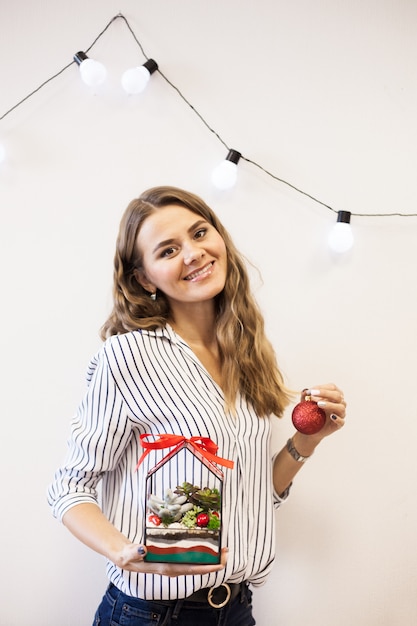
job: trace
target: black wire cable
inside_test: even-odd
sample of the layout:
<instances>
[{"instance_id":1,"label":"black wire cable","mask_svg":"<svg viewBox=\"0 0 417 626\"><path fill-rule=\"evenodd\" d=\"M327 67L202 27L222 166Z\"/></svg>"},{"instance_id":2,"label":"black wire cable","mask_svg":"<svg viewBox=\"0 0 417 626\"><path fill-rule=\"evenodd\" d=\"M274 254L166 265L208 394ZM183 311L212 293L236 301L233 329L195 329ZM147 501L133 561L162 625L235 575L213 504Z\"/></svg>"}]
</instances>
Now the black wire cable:
<instances>
[{"instance_id":1,"label":"black wire cable","mask_svg":"<svg viewBox=\"0 0 417 626\"><path fill-rule=\"evenodd\" d=\"M177 93L181 98L192 110L200 119L210 132L212 132L217 138L225 147L228 151L230 149L225 142L220 136L207 122L202 116L195 108L185 97L182 93L162 72L158 67L157 71L160 75ZM148 60L150 59L145 52L140 42L137 38L135 34L127 20L122 14L118 14L125 22L134 39L139 47L144 57Z\"/></svg>"},{"instance_id":2,"label":"black wire cable","mask_svg":"<svg viewBox=\"0 0 417 626\"><path fill-rule=\"evenodd\" d=\"M333 212L338 213L339 211L285 180L272 173L258 163L242 155L242 159L261 170L267 175L273 179L287 186ZM231 149L218 133L213 129L199 112L187 99L176 85L172 83L162 71L158 67L157 71L170 87L176 91L179 96L196 115L211 133L213 133L226 149ZM122 19L136 42L146 60L150 59L125 16L120 13L111 19L101 32L97 36L89 47L85 49L85 52L89 52L97 42L117 19ZM35 89L8 110L0 117L0 121L42 89L46 85L60 75L76 62L73 61L42 83ZM401 212L372 214L364 213L357 213L351 212L351 216L360 217L417 217L417 213L399 213Z\"/></svg>"},{"instance_id":3,"label":"black wire cable","mask_svg":"<svg viewBox=\"0 0 417 626\"><path fill-rule=\"evenodd\" d=\"M120 13L118 15L114 16L99 34L93 42L85 51L85 52L89 52L92 48L97 42L104 34L109 28L113 23L115 21L121 17L126 20Z\"/></svg>"},{"instance_id":4,"label":"black wire cable","mask_svg":"<svg viewBox=\"0 0 417 626\"><path fill-rule=\"evenodd\" d=\"M327 208L334 213L338 213L338 210L335 209L314 197L306 192L303 191L285 180L280 178L267 170L263 167L257 163L243 156L241 158L258 168L272 178L288 186L299 193L309 198L323 206ZM358 214L351 213L351 215L356 215Z\"/></svg>"},{"instance_id":5,"label":"black wire cable","mask_svg":"<svg viewBox=\"0 0 417 626\"><path fill-rule=\"evenodd\" d=\"M62 69L39 85L39 86L26 96L23 99L13 106L0 117L0 122L13 111L39 91L47 84L52 81L60 75L75 63L74 59L73 61L64 67ZM115 20L121 17L126 18L120 14L111 19L110 21L96 38L91 45L87 48L85 52L88 52L104 34Z\"/></svg>"},{"instance_id":6,"label":"black wire cable","mask_svg":"<svg viewBox=\"0 0 417 626\"><path fill-rule=\"evenodd\" d=\"M45 81L34 90L7 111L0 117L0 121L2 120L13 111L30 98L39 91L47 84L52 81L61 74L72 65L73 65L74 61L69 64L63 68L54 75Z\"/></svg>"}]
</instances>

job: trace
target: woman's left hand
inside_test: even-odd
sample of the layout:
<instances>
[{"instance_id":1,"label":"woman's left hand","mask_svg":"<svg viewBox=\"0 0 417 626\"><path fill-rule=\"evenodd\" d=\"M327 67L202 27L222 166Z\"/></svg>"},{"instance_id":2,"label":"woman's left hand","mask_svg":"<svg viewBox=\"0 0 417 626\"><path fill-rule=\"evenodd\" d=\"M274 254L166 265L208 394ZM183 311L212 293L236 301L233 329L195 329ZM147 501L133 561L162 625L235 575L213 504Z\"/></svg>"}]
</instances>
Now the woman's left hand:
<instances>
[{"instance_id":1,"label":"woman's left hand","mask_svg":"<svg viewBox=\"0 0 417 626\"><path fill-rule=\"evenodd\" d=\"M326 421L322 429L316 435L308 435L309 438L314 439L318 442L343 427L345 423L346 411L346 403L342 390L332 383L317 385L303 391L300 399L304 400L306 396L310 396L310 400L316 402L319 407L323 409L326 414Z\"/></svg>"},{"instance_id":2,"label":"woman's left hand","mask_svg":"<svg viewBox=\"0 0 417 626\"><path fill-rule=\"evenodd\" d=\"M316 434L304 434L297 430L290 440L299 456L307 458L313 454L317 445L325 438L337 431L344 426L346 414L346 404L343 392L333 383L315 385L301 393L301 401L305 400L306 396L310 396L310 401L315 402L324 410L326 417L323 427ZM304 464L292 452L287 445L276 456L274 464L274 487L277 494L284 494L286 489L290 486L295 476Z\"/></svg>"}]
</instances>

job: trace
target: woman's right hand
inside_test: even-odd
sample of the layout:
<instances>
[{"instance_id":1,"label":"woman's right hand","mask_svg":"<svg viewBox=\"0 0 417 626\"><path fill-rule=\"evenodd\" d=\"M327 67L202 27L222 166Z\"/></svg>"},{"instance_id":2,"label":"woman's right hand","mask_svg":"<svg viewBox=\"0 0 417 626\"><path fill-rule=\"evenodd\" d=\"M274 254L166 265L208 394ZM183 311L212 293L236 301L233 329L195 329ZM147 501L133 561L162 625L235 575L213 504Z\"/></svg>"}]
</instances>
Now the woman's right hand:
<instances>
[{"instance_id":1,"label":"woman's right hand","mask_svg":"<svg viewBox=\"0 0 417 626\"><path fill-rule=\"evenodd\" d=\"M226 566L228 549L224 547L221 552L221 560L219 564L208 565L171 563L162 563L148 562L145 560L146 554L146 547L139 544L126 544L122 549L119 557L115 559L115 564L125 570L142 573L155 574L172 577L187 575L203 575L222 570Z\"/></svg>"},{"instance_id":2,"label":"woman's right hand","mask_svg":"<svg viewBox=\"0 0 417 626\"><path fill-rule=\"evenodd\" d=\"M66 512L63 519L64 524L79 540L92 549L106 557L117 566L128 571L143 573L156 574L173 577L185 575L204 575L221 570L225 567L227 559L227 548L222 549L220 564L208 565L163 563L145 562L146 548L140 544L134 544L110 523L98 506L92 503L84 503L73 507Z\"/></svg>"}]
</instances>

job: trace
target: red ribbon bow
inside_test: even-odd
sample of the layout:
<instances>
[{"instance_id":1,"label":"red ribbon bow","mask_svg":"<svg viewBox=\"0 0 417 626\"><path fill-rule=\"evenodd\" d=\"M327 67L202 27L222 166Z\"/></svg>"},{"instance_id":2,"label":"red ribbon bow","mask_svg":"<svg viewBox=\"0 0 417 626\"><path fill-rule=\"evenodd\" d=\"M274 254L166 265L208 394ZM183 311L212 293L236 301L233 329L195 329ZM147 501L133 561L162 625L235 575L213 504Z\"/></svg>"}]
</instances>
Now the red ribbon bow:
<instances>
[{"instance_id":1,"label":"red ribbon bow","mask_svg":"<svg viewBox=\"0 0 417 626\"><path fill-rule=\"evenodd\" d=\"M136 469L137 470L143 461L145 457L149 454L152 449L161 449L176 446L179 450L184 443L189 443L206 459L211 462L233 469L234 462L220 457L216 455L218 447L209 437L192 437L188 439L184 436L169 434L151 435L153 434L140 434L141 445L145 449L138 462ZM154 441L147 441L148 436L157 439ZM175 455L175 449L171 452Z\"/></svg>"}]
</instances>

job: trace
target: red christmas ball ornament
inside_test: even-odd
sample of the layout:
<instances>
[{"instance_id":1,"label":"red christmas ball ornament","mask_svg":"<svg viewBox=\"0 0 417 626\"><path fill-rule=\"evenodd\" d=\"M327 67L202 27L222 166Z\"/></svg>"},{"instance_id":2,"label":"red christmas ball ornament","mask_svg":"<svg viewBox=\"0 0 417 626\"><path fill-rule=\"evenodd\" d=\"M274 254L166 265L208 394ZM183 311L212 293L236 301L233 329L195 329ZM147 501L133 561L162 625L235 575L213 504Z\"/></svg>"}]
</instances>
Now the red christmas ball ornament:
<instances>
[{"instance_id":1,"label":"red christmas ball ornament","mask_svg":"<svg viewBox=\"0 0 417 626\"><path fill-rule=\"evenodd\" d=\"M196 520L197 526L202 527L202 528L207 526L209 522L209 516L208 514L203 512L203 513L198 514Z\"/></svg>"},{"instance_id":2,"label":"red christmas ball ornament","mask_svg":"<svg viewBox=\"0 0 417 626\"><path fill-rule=\"evenodd\" d=\"M304 400L295 406L292 413L292 421L294 426L300 433L310 435L315 434L321 430L325 423L326 417L324 410L317 406L316 402L309 400Z\"/></svg>"}]
</instances>

